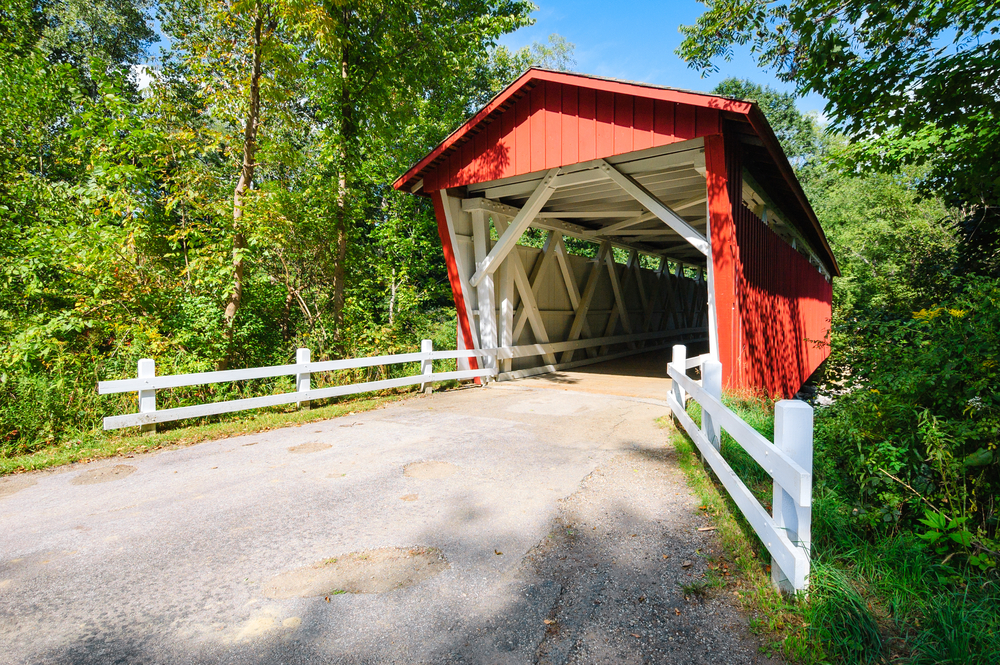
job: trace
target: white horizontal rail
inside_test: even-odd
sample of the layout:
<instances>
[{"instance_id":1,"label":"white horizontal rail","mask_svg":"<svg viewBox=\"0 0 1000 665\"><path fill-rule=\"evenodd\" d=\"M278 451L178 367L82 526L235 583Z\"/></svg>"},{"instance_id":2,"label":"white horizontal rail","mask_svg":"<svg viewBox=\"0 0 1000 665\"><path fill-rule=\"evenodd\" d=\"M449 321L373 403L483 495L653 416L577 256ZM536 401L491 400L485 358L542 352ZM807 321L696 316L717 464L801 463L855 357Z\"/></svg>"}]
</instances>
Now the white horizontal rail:
<instances>
[{"instance_id":1,"label":"white horizontal rail","mask_svg":"<svg viewBox=\"0 0 1000 665\"><path fill-rule=\"evenodd\" d=\"M500 359L507 359L529 357L551 353L557 353L568 350L575 350L597 346L607 346L624 343L639 341L668 338L691 334L705 333L707 328L692 328L604 337L552 343L521 345L508 348L495 349Z\"/></svg>"},{"instance_id":2,"label":"white horizontal rail","mask_svg":"<svg viewBox=\"0 0 1000 665\"><path fill-rule=\"evenodd\" d=\"M673 414L681 423L732 498L780 568L793 580L804 580L808 574L809 564L808 553L801 547L793 543L767 512L749 489L728 465L723 457L707 439L683 408L678 404L672 395L668 394L667 401Z\"/></svg>"},{"instance_id":3,"label":"white horizontal rail","mask_svg":"<svg viewBox=\"0 0 1000 665\"><path fill-rule=\"evenodd\" d=\"M674 368L668 366L668 375L701 406L702 412L710 414L715 424L724 428L749 455L802 506L811 506L811 474L745 422L696 382Z\"/></svg>"},{"instance_id":4,"label":"white horizontal rail","mask_svg":"<svg viewBox=\"0 0 1000 665\"><path fill-rule=\"evenodd\" d=\"M149 412L108 417L104 418L104 429L108 430L140 425L146 425L238 411L341 396L419 384L450 380L459 380L493 376L494 369L478 369L417 375L299 392L295 392L153 411Z\"/></svg>"},{"instance_id":5,"label":"white horizontal rail","mask_svg":"<svg viewBox=\"0 0 1000 665\"><path fill-rule=\"evenodd\" d=\"M808 584L811 531L812 408L803 402L783 399L775 404L775 442L771 443L722 403L722 364L704 356L687 360L685 345L675 345L667 370L673 384L667 402L676 419L680 422L766 547L772 556L772 581L781 591L790 593L805 590ZM773 479L772 515L768 514L759 501L733 471L721 454L721 429L725 430ZM700 430L685 411L687 394L701 405L702 422ZM686 376L687 368L700 365L703 379L700 384Z\"/></svg>"},{"instance_id":6,"label":"white horizontal rail","mask_svg":"<svg viewBox=\"0 0 1000 665\"><path fill-rule=\"evenodd\" d=\"M432 360L474 357L488 357L493 355L491 351L469 349L424 352L317 362L187 374L156 376L145 378L105 381L98 382L98 394L108 394L172 388L301 374L361 368L375 366Z\"/></svg>"},{"instance_id":7,"label":"white horizontal rail","mask_svg":"<svg viewBox=\"0 0 1000 665\"><path fill-rule=\"evenodd\" d=\"M701 367L705 361L712 359L710 354L703 354L698 356L693 357L686 360L686 369L691 369L697 367Z\"/></svg>"},{"instance_id":8,"label":"white horizontal rail","mask_svg":"<svg viewBox=\"0 0 1000 665\"><path fill-rule=\"evenodd\" d=\"M139 413L106 417L103 429L108 430L139 425L145 433L153 431L158 423L292 403L308 407L311 400L342 396L419 384L422 389L434 382L495 377L496 369L490 368L433 373L433 360L475 357L494 357L496 350L467 349L434 351L431 340L422 340L421 352L311 363L309 349L301 348L296 351L296 364L276 366L156 377L153 359L140 359L136 379L99 382L98 393L105 394L135 391L139 398ZM279 376L294 375L296 388L293 392L160 410L156 410L156 389L162 389ZM419 373L409 376L311 390L311 374L317 372L406 363L420 362Z\"/></svg>"}]
</instances>

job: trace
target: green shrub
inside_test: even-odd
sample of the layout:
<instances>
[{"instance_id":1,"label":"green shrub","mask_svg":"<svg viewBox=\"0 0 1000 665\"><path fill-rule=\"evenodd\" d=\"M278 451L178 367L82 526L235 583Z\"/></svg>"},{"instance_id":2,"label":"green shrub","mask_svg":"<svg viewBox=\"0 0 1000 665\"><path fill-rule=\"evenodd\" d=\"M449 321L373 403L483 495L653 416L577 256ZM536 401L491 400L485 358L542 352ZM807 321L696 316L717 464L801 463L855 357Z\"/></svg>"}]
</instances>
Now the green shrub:
<instances>
[{"instance_id":1,"label":"green shrub","mask_svg":"<svg viewBox=\"0 0 1000 665\"><path fill-rule=\"evenodd\" d=\"M967 518L967 527L974 535L973 550L994 549L999 512L993 497L1000 491L1000 396L995 389L1000 381L1000 282L971 278L950 301L915 313L906 318L883 318L873 314L840 327L834 364L841 370L830 374L832 388L843 393L817 418L816 451L827 477L834 478L839 493L853 501L852 516L865 530L890 531L903 527L924 530L919 521L928 505L949 518Z\"/></svg>"}]
</instances>

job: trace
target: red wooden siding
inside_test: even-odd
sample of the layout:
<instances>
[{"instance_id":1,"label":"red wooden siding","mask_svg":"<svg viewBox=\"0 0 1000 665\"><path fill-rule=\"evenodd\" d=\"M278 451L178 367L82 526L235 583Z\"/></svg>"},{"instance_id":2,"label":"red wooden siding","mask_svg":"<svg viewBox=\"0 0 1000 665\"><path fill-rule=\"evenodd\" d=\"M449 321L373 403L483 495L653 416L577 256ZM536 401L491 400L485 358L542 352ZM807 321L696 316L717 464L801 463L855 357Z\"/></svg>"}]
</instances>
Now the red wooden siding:
<instances>
[{"instance_id":1,"label":"red wooden siding","mask_svg":"<svg viewBox=\"0 0 1000 665\"><path fill-rule=\"evenodd\" d=\"M737 302L737 287L739 264L738 248L729 192L726 154L722 135L705 137L706 179L713 263L713 275L714 297L718 335L719 359L723 367L723 386L733 385L732 370L739 356L739 314Z\"/></svg>"},{"instance_id":2,"label":"red wooden siding","mask_svg":"<svg viewBox=\"0 0 1000 665\"><path fill-rule=\"evenodd\" d=\"M739 267L737 288L741 325L741 353L736 366L736 380L739 385L765 388L769 394L791 397L829 354L827 339L831 318L832 286L806 259L772 231L755 215L741 203L734 210L736 236L739 249Z\"/></svg>"},{"instance_id":3,"label":"red wooden siding","mask_svg":"<svg viewBox=\"0 0 1000 665\"><path fill-rule=\"evenodd\" d=\"M442 157L441 161L424 176L424 190L428 192L509 177L695 138L720 133L720 110L713 108L697 108L690 105L542 80L461 145Z\"/></svg>"},{"instance_id":4,"label":"red wooden siding","mask_svg":"<svg viewBox=\"0 0 1000 665\"><path fill-rule=\"evenodd\" d=\"M832 286L806 259L772 231L742 203L741 188L742 172L739 141L727 137L725 144L725 182L721 192L718 184L713 198L713 179L709 179L710 200L720 204L722 195L728 195L727 210L716 211L710 202L716 305L718 316L720 357L723 366L723 382L727 387L763 389L769 394L791 397L829 354L828 336L832 311ZM706 138L706 169L719 180L718 154L723 142L720 137Z\"/></svg>"}]
</instances>

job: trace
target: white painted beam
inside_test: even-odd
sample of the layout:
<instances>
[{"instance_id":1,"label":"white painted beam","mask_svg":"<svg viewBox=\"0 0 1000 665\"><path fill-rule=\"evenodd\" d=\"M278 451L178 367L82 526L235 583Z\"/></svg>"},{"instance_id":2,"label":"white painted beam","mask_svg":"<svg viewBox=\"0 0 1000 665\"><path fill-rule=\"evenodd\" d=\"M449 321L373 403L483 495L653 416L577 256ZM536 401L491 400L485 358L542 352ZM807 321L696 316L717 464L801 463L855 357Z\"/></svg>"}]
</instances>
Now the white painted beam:
<instances>
[{"instance_id":1,"label":"white painted beam","mask_svg":"<svg viewBox=\"0 0 1000 665\"><path fill-rule=\"evenodd\" d=\"M536 215L536 218L561 218L565 219L574 218L604 218L639 217L645 213L640 210L620 210L618 211L598 211L590 212L584 211L562 212L541 212Z\"/></svg>"},{"instance_id":2,"label":"white painted beam","mask_svg":"<svg viewBox=\"0 0 1000 665\"><path fill-rule=\"evenodd\" d=\"M466 344L471 344L473 349L482 349L475 323L471 297L473 290L468 278L469 272L464 262L459 244L460 237L457 233L454 217L455 212L451 206L451 198L447 194L447 190L443 189L438 192L441 199L447 229L452 242L452 251L456 264L456 270L459 276L459 281L462 289L466 312L472 339L466 340Z\"/></svg>"},{"instance_id":3,"label":"white painted beam","mask_svg":"<svg viewBox=\"0 0 1000 665\"><path fill-rule=\"evenodd\" d=\"M526 312L535 340L541 343L548 343L549 339L542 318L520 255L515 249L506 255L505 263L508 270L513 271L513 279L521 299L522 306ZM505 219L497 214L494 218L494 224L501 235L505 235L512 228L513 222L509 228ZM545 362L555 362L554 356L546 356Z\"/></svg>"},{"instance_id":4,"label":"white painted beam","mask_svg":"<svg viewBox=\"0 0 1000 665\"><path fill-rule=\"evenodd\" d=\"M689 242L703 254L707 255L710 251L709 244L705 237L688 224L684 219L669 208L633 178L620 172L606 162L602 168L621 188L638 201Z\"/></svg>"},{"instance_id":5,"label":"white painted beam","mask_svg":"<svg viewBox=\"0 0 1000 665\"><path fill-rule=\"evenodd\" d=\"M533 220L537 212L539 212L554 191L553 181L560 171L558 167L549 171L539 184L526 203L497 242L470 280L471 286L477 286L487 274L492 274L516 245L517 241Z\"/></svg>"},{"instance_id":6,"label":"white painted beam","mask_svg":"<svg viewBox=\"0 0 1000 665\"><path fill-rule=\"evenodd\" d=\"M605 258L611 251L611 244L606 241L601 245L596 258L593 263L580 299L580 303L576 310L567 341L574 341L578 339L582 331L598 283L598 279L602 271ZM569 350L563 353L561 363L571 362L573 355L573 350Z\"/></svg>"},{"instance_id":7,"label":"white painted beam","mask_svg":"<svg viewBox=\"0 0 1000 665\"><path fill-rule=\"evenodd\" d=\"M477 299L479 334L482 348L493 348L497 346L497 332L496 309L494 301L494 292L493 274L485 276L477 288ZM472 218L474 250L477 269L481 266L489 252L491 243L490 232L490 221L485 211L479 210L471 212ZM492 359L487 359L487 366L492 368Z\"/></svg>"}]
</instances>

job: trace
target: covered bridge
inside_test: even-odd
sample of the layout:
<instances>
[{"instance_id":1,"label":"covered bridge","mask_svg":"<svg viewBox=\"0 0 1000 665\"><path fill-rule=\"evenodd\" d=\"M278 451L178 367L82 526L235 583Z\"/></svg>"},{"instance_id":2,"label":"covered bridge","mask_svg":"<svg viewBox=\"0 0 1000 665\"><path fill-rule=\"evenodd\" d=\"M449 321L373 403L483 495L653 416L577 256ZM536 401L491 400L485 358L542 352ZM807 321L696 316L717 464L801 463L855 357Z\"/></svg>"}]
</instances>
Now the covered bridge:
<instances>
[{"instance_id":1,"label":"covered bridge","mask_svg":"<svg viewBox=\"0 0 1000 665\"><path fill-rule=\"evenodd\" d=\"M459 346L465 348L501 349L498 379L518 378L684 343L699 346L723 363L723 386L757 388L789 397L827 356L833 277L840 274L827 240L774 134L755 103L718 96L576 74L530 69L393 183L397 189L432 198L459 320ZM531 227L545 231L541 248L517 243Z\"/></svg>"}]
</instances>

